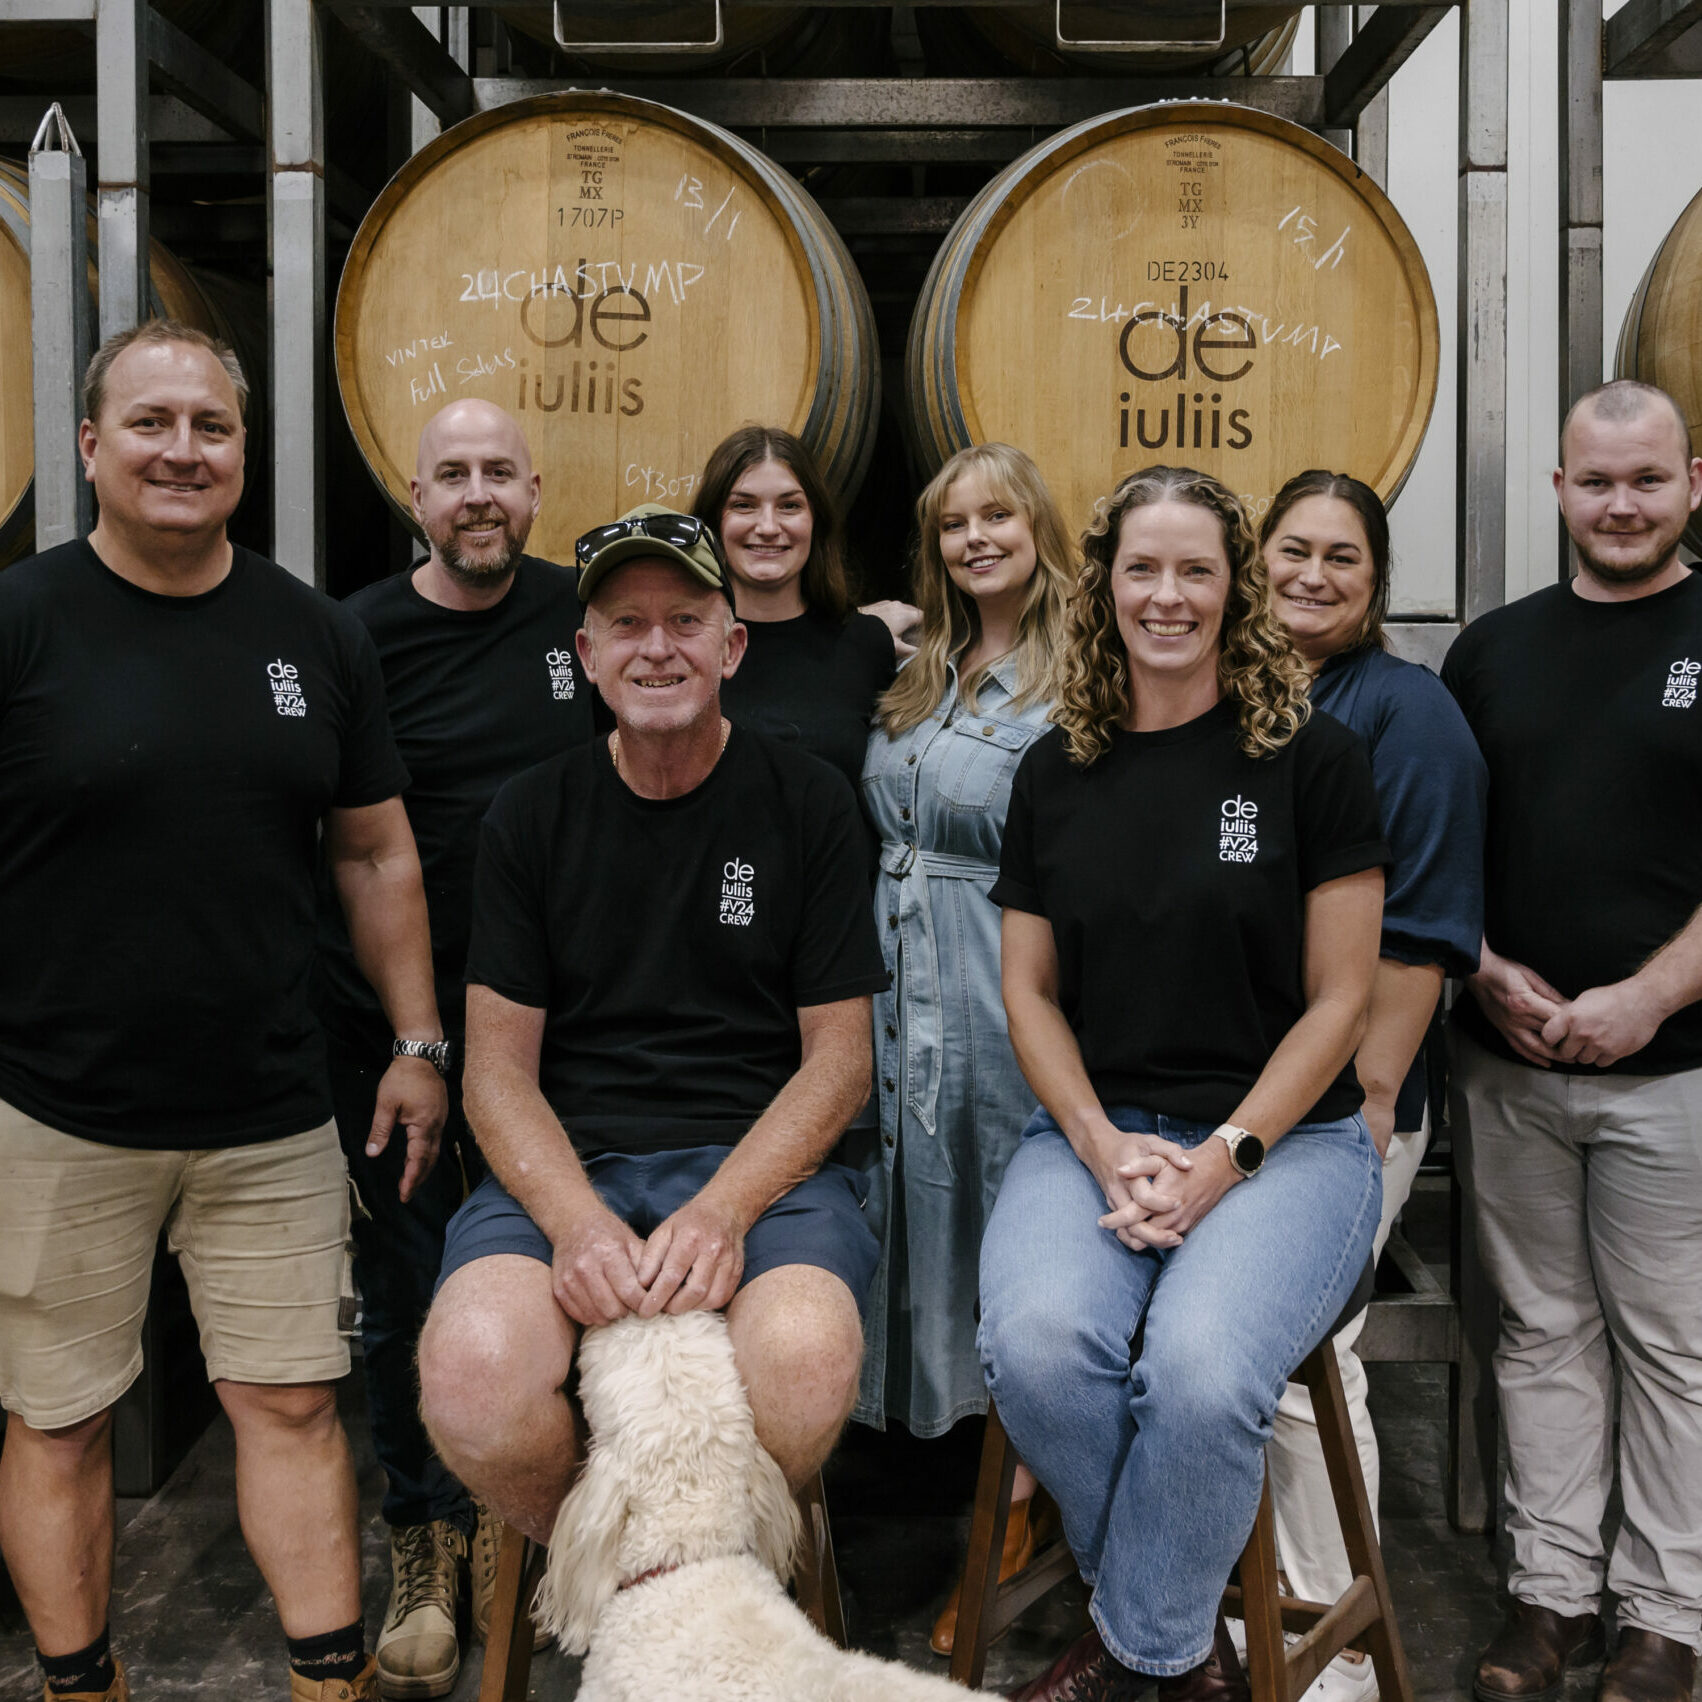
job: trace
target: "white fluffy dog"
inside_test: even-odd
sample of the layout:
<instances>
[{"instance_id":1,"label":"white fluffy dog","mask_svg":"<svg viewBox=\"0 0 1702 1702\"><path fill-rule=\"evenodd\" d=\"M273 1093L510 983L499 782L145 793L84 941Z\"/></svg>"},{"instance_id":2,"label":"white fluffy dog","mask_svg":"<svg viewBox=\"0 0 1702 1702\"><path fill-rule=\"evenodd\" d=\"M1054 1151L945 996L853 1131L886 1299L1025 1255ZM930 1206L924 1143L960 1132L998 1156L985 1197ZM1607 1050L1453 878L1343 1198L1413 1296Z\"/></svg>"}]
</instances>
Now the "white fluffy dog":
<instances>
[{"instance_id":1,"label":"white fluffy dog","mask_svg":"<svg viewBox=\"0 0 1702 1702\"><path fill-rule=\"evenodd\" d=\"M842 1651L816 1631L783 1590L802 1523L781 1471L758 1441L722 1316L700 1311L645 1320L630 1318L586 1333L580 1353L580 1398L591 1435L588 1462L557 1516L537 1616L570 1653L588 1650L578 1702L952 1702L966 1693L948 1681L863 1654Z\"/></svg>"}]
</instances>

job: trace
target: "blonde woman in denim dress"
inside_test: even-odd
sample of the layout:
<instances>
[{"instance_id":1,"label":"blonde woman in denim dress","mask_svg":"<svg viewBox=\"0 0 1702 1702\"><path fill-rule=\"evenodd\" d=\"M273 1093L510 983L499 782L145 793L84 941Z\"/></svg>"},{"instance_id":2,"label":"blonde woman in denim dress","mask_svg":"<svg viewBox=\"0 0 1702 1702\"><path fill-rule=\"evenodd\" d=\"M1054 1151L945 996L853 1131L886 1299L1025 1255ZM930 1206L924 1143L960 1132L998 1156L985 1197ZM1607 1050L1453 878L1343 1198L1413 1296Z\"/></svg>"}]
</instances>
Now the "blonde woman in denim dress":
<instances>
[{"instance_id":1,"label":"blonde woman in denim dress","mask_svg":"<svg viewBox=\"0 0 1702 1702\"><path fill-rule=\"evenodd\" d=\"M881 1141L869 1208L884 1220L883 1253L869 1301L861 1394L854 1417L879 1428L894 1419L919 1437L937 1437L988 1404L974 1336L978 1259L983 1228L1033 1098L1011 1054L1000 990L999 911L989 902L1013 775L1024 751L1046 728L1075 557L1059 513L1033 461L1019 450L993 443L959 452L919 499L915 597L924 614L918 650L882 699L863 772L864 805L882 843L875 913L893 986L874 1005L875 1085ZM956 1612L955 1594L935 1629L934 1648L949 1653ZM1011 1562L1020 1565L1027 1524L1024 1500L1012 1520Z\"/></svg>"}]
</instances>

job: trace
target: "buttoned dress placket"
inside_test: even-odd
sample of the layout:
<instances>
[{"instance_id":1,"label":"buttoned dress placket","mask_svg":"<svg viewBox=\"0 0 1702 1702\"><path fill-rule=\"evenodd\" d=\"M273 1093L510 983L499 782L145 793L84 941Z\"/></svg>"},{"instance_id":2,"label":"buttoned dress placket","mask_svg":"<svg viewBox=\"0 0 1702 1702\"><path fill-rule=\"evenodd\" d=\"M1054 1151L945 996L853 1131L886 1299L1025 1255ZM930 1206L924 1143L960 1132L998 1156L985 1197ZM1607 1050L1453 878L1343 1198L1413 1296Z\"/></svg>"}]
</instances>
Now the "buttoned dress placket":
<instances>
[{"instance_id":1,"label":"buttoned dress placket","mask_svg":"<svg viewBox=\"0 0 1702 1702\"><path fill-rule=\"evenodd\" d=\"M856 1417L871 1424L897 1417L918 1435L935 1436L986 1404L972 1329L979 1232L1033 1100L1010 1052L999 988L999 910L989 902L1012 780L1023 752L1045 729L1046 704L1012 707L1015 666L1006 659L984 679L973 714L959 703L955 672L934 715L896 738L874 733L863 779L868 810L882 841L876 915L891 984L875 1001L876 1096L880 1112L880 1166L871 1181L871 1205L883 1222L884 1244L867 1314L863 1386Z\"/></svg>"}]
</instances>

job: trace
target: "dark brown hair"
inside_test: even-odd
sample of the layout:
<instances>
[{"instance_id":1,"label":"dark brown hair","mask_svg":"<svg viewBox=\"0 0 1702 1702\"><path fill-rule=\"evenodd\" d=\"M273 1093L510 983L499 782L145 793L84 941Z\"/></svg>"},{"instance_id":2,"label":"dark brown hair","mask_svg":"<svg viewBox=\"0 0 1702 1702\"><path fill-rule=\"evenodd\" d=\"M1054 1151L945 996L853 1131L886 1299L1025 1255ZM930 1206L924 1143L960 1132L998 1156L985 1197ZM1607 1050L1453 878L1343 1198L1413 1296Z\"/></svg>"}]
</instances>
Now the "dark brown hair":
<instances>
[{"instance_id":1,"label":"dark brown hair","mask_svg":"<svg viewBox=\"0 0 1702 1702\"><path fill-rule=\"evenodd\" d=\"M1369 548L1372 570L1372 596L1358 632L1347 647L1352 651L1374 645L1389 648L1385 629L1391 593L1391 558L1390 535L1386 509L1375 491L1361 481L1346 474L1311 468L1290 478L1276 494L1262 524L1259 541L1261 552L1268 547L1286 513L1302 500L1318 495L1346 502L1358 514Z\"/></svg>"},{"instance_id":2,"label":"dark brown hair","mask_svg":"<svg viewBox=\"0 0 1702 1702\"><path fill-rule=\"evenodd\" d=\"M83 380L83 416L98 425L111 365L124 350L135 345L183 344L206 350L220 363L235 389L240 419L245 419L250 388L235 352L226 344L193 327L170 319L153 319L114 335L101 345L90 359Z\"/></svg>"},{"instance_id":3,"label":"dark brown hair","mask_svg":"<svg viewBox=\"0 0 1702 1702\"><path fill-rule=\"evenodd\" d=\"M719 533L726 505L744 472L769 460L781 463L796 479L810 508L812 524L811 551L803 569L800 590L806 607L842 623L852 610L853 599L840 515L810 452L800 439L782 428L751 425L739 428L721 441L708 457L692 512Z\"/></svg>"}]
</instances>

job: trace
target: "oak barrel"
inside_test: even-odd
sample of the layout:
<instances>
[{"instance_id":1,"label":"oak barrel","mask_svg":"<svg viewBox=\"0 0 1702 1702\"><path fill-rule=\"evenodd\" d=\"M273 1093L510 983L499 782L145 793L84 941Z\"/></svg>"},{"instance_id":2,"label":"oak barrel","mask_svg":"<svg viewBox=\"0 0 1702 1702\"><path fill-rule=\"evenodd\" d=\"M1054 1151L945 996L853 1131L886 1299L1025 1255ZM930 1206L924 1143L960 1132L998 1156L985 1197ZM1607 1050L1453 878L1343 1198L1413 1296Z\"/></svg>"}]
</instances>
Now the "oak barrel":
<instances>
[{"instance_id":1,"label":"oak barrel","mask_svg":"<svg viewBox=\"0 0 1702 1702\"><path fill-rule=\"evenodd\" d=\"M1433 293L1415 242L1387 198L1345 155L1302 127L1230 104L1168 103L1105 114L1061 131L1011 164L970 203L938 252L911 321L906 362L907 400L915 450L930 470L968 443L1004 439L1032 452L1076 527L1123 475L1143 465L1175 461L1208 469L1246 499L1257 518L1288 475L1312 465L1348 470L1392 499L1412 465L1429 419L1437 383L1439 336Z\"/></svg>"},{"instance_id":2,"label":"oak barrel","mask_svg":"<svg viewBox=\"0 0 1702 1702\"><path fill-rule=\"evenodd\" d=\"M1277 74L1298 33L1299 7L1274 5L1228 11L1223 43L1215 48L1144 52L1058 46L1056 31L1060 15L1052 4L1009 7L938 8L917 15L935 69L942 75L970 75L993 69L981 55L992 53L1004 69L1040 76L1086 71L1102 75ZM1140 15L1123 6L1076 4L1072 1L1061 10L1064 33L1072 40L1122 41L1140 33Z\"/></svg>"},{"instance_id":3,"label":"oak barrel","mask_svg":"<svg viewBox=\"0 0 1702 1702\"><path fill-rule=\"evenodd\" d=\"M1687 206L1655 254L1631 300L1620 331L1614 374L1657 385L1672 395L1686 419L1694 441L1702 443L1702 196L1700 192ZM1702 522L1694 514L1683 539L1690 550L1702 556Z\"/></svg>"},{"instance_id":4,"label":"oak barrel","mask_svg":"<svg viewBox=\"0 0 1702 1702\"><path fill-rule=\"evenodd\" d=\"M532 548L567 561L578 533L648 499L688 508L708 452L732 428L752 421L788 426L812 448L835 495L849 503L866 469L878 416L879 370L872 309L851 259L816 205L787 173L728 132L659 104L610 93L570 92L526 99L464 120L414 155L380 195L358 231L339 287L334 334L338 381L351 428L370 469L405 521L419 430L437 409L460 396L482 396L511 410L524 428L546 489Z\"/></svg>"},{"instance_id":5,"label":"oak barrel","mask_svg":"<svg viewBox=\"0 0 1702 1702\"><path fill-rule=\"evenodd\" d=\"M0 348L18 352L0 378L0 567L28 552L33 543L33 388L31 327L29 185L27 169L0 160ZM248 462L251 474L263 455L264 393L263 295L259 289L189 268L156 241L150 244L150 314L177 319L233 345L250 383ZM98 303L97 236L92 199L88 222L89 284L92 299Z\"/></svg>"}]
</instances>

